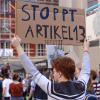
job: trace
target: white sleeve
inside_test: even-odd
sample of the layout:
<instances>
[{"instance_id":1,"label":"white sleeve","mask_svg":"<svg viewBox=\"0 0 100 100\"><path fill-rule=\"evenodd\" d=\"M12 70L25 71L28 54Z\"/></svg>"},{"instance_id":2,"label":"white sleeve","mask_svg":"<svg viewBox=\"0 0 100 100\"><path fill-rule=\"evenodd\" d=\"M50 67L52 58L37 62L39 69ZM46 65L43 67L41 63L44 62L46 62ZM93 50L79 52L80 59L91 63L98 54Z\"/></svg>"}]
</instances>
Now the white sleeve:
<instances>
[{"instance_id":1,"label":"white sleeve","mask_svg":"<svg viewBox=\"0 0 100 100\"><path fill-rule=\"evenodd\" d=\"M88 53L86 52L84 52L83 56L83 60L82 65L83 63L82 67L78 80L84 82L85 84L86 85L87 85L90 75L90 58Z\"/></svg>"},{"instance_id":2,"label":"white sleeve","mask_svg":"<svg viewBox=\"0 0 100 100\"><path fill-rule=\"evenodd\" d=\"M25 84L25 80L23 78L22 82L23 86Z\"/></svg>"},{"instance_id":3,"label":"white sleeve","mask_svg":"<svg viewBox=\"0 0 100 100\"><path fill-rule=\"evenodd\" d=\"M35 83L34 81L31 81L31 90L34 91L35 89L36 84Z\"/></svg>"},{"instance_id":4,"label":"white sleeve","mask_svg":"<svg viewBox=\"0 0 100 100\"><path fill-rule=\"evenodd\" d=\"M3 88L7 86L7 84L4 79L3 84Z\"/></svg>"},{"instance_id":5,"label":"white sleeve","mask_svg":"<svg viewBox=\"0 0 100 100\"><path fill-rule=\"evenodd\" d=\"M47 86L49 82L50 84L50 80L48 79L38 71L36 67L31 61L28 56L24 53L25 54L23 54L20 56L21 60L22 63L24 68L26 71L27 72L33 75L34 81L39 87L40 85L40 89L41 87L47 94Z\"/></svg>"}]
</instances>

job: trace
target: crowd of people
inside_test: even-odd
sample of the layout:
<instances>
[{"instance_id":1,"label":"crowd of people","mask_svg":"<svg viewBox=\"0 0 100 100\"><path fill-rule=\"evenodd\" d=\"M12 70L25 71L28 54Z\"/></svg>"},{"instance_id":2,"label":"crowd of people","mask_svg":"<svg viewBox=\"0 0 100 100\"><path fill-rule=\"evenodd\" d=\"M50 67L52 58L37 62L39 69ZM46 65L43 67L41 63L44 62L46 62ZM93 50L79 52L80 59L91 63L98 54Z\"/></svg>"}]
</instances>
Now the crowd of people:
<instances>
[{"instance_id":1,"label":"crowd of people","mask_svg":"<svg viewBox=\"0 0 100 100\"><path fill-rule=\"evenodd\" d=\"M12 40L12 44L16 49L20 58L21 63L22 63L26 73L24 78L21 81L19 74L17 73L10 74L8 70L5 70L1 71L0 76L0 100L100 100L100 77L95 70L91 70L90 66L89 47L89 43L86 39L84 42L82 67L80 68L82 69L77 69L78 73L76 72L76 68L77 68L74 61L70 57L64 56L60 56L55 58L51 60L52 70L52 75L51 77L51 73L45 74L41 72L36 68L35 64L33 64L29 58L24 52L20 44L20 40L19 37L14 37Z\"/></svg>"},{"instance_id":2,"label":"crowd of people","mask_svg":"<svg viewBox=\"0 0 100 100\"><path fill-rule=\"evenodd\" d=\"M2 68L0 74L0 100L34 100L36 99L47 100L47 95L39 86L35 84L34 80L32 80L32 75L29 73L24 73L23 72L24 76L20 76L20 73L16 72L8 73L11 72L9 68L7 67L9 66L5 66L3 67ZM47 69L40 69L40 72L44 74L45 76L49 78L50 68L49 70Z\"/></svg>"}]
</instances>

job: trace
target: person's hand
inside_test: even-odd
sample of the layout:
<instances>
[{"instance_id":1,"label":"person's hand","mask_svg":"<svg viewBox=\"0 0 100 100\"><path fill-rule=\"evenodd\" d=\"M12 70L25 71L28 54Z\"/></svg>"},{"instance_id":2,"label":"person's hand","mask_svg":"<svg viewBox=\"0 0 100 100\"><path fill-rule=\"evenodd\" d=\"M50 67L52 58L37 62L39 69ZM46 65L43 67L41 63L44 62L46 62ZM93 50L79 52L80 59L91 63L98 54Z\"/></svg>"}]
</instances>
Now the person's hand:
<instances>
[{"instance_id":1,"label":"person's hand","mask_svg":"<svg viewBox=\"0 0 100 100\"><path fill-rule=\"evenodd\" d=\"M86 38L84 41L84 51L86 51L86 53L89 49L89 42Z\"/></svg>"},{"instance_id":2,"label":"person's hand","mask_svg":"<svg viewBox=\"0 0 100 100\"><path fill-rule=\"evenodd\" d=\"M21 39L17 36L15 36L12 40L11 42L12 46L16 47L15 48L19 46L21 42Z\"/></svg>"}]
</instances>

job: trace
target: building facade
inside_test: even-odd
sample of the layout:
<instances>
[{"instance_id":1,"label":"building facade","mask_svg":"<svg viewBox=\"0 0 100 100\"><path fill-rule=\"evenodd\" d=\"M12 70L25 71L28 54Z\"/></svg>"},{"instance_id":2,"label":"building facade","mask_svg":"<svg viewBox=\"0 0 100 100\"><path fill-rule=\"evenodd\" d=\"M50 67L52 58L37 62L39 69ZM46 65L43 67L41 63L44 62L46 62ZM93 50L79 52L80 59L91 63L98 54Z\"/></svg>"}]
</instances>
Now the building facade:
<instances>
[{"instance_id":1,"label":"building facade","mask_svg":"<svg viewBox=\"0 0 100 100\"><path fill-rule=\"evenodd\" d=\"M16 20L15 12L16 8L16 4L15 0L0 0L0 57L1 63L0 61L0 66L6 62L7 64L8 62L11 63L16 66L19 64L18 56L16 50L11 46L11 42L10 41L13 36L14 38L14 36L16 33L16 23L15 18ZM41 61L45 59L46 59L46 46L43 44L36 44L38 45L33 44L25 43L27 44L22 44L22 46L24 50L30 58L34 59L34 61ZM42 4L51 5L58 5L59 3L58 1L60 0L24 0L22 1L29 2Z\"/></svg>"},{"instance_id":2,"label":"building facade","mask_svg":"<svg viewBox=\"0 0 100 100\"><path fill-rule=\"evenodd\" d=\"M1 61L0 63L2 63L6 61L8 61L12 63L16 61L17 65L19 61L17 58L17 54L16 50L12 47L11 46L10 39L11 41L11 39L14 35L16 31L16 25L15 18L16 20L15 11L15 0L0 0L0 51L1 49L2 53L0 53L0 61L4 55L5 56L3 62ZM41 4L56 5L68 7L79 8L81 8L85 9L92 6L93 5L97 4L98 2L99 1L100 3L100 0L23 0L23 1L28 2L33 2ZM26 52L29 57L30 57L35 61L40 61L44 59L46 59L47 55L46 57L46 46L42 44L34 45L36 44L30 44L26 43L28 44L22 44L23 47L25 52ZM73 50L74 54L73 55L77 54L75 60L77 57L78 54L78 57L82 56L79 54L81 54L79 50L81 49L79 48L67 47L66 45L64 48L65 52L68 52ZM5 51L8 51L8 55L7 52L5 55ZM12 55L9 55L9 53L10 51L11 52L10 54ZM7 58L6 56L7 54ZM70 51L69 49L70 48ZM78 59L77 60L78 62Z\"/></svg>"},{"instance_id":3,"label":"building facade","mask_svg":"<svg viewBox=\"0 0 100 100\"><path fill-rule=\"evenodd\" d=\"M59 5L62 6L68 7L79 8L86 9L96 4L98 4L98 2L100 2L99 0L65 0L67 1L63 0L59 0Z\"/></svg>"},{"instance_id":4,"label":"building facade","mask_svg":"<svg viewBox=\"0 0 100 100\"><path fill-rule=\"evenodd\" d=\"M15 0L0 0L0 47L1 49L5 49L12 48L10 42L11 39L14 35L16 31L15 24L16 26L15 18L16 20L15 12L15 8L16 10L15 5ZM41 44L36 45L34 44L22 44L23 47L25 52L29 55L28 56L32 57L37 56L45 56L46 54L45 45ZM38 3L49 4L58 5L58 0L24 0L22 1L29 2L33 2ZM13 56L17 56L17 53L14 49L13 54Z\"/></svg>"},{"instance_id":5,"label":"building facade","mask_svg":"<svg viewBox=\"0 0 100 100\"><path fill-rule=\"evenodd\" d=\"M11 39L14 35L16 31L15 24L16 26L15 17L16 17L15 14L15 0L0 0L0 48L2 49L6 48L4 49L8 48L6 49L12 48L10 42ZM26 2L31 2L46 4L56 5L69 7L80 8L87 8L99 2L97 1L99 0L83 0L85 1L81 0L65 0L67 1L63 0L22 0ZM45 56L46 54L45 45L41 44L36 45L34 44L22 44L23 47L25 52L29 55L28 56L34 57L35 56ZM15 50L13 52L13 56L17 56L17 54Z\"/></svg>"}]
</instances>

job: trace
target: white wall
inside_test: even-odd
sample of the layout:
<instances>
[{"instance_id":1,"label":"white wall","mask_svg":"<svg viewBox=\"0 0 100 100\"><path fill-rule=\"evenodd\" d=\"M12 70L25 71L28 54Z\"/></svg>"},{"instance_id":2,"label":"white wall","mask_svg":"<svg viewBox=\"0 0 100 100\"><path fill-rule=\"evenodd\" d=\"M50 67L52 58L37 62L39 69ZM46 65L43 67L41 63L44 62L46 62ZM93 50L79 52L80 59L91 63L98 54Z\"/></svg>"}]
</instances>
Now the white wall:
<instances>
[{"instance_id":1,"label":"white wall","mask_svg":"<svg viewBox=\"0 0 100 100\"><path fill-rule=\"evenodd\" d=\"M68 7L72 7L72 0L59 0L59 6Z\"/></svg>"},{"instance_id":2,"label":"white wall","mask_svg":"<svg viewBox=\"0 0 100 100\"><path fill-rule=\"evenodd\" d=\"M77 8L86 9L87 7L87 0L73 0L72 3L72 7Z\"/></svg>"},{"instance_id":3,"label":"white wall","mask_svg":"<svg viewBox=\"0 0 100 100\"><path fill-rule=\"evenodd\" d=\"M86 18L86 29L87 37L91 40L95 40L96 39L96 35L94 33L94 26L93 21L95 18L95 14L93 14L89 16Z\"/></svg>"},{"instance_id":4,"label":"white wall","mask_svg":"<svg viewBox=\"0 0 100 100\"><path fill-rule=\"evenodd\" d=\"M84 9L87 8L87 0L59 0L59 6L67 7L80 8Z\"/></svg>"},{"instance_id":5,"label":"white wall","mask_svg":"<svg viewBox=\"0 0 100 100\"><path fill-rule=\"evenodd\" d=\"M88 5L92 5L87 3L89 2L89 0L59 0L59 6L67 7L80 8L84 9L88 8ZM97 1L100 3L100 0ZM95 3L97 2L93 2L92 4ZM93 1L94 0L92 0L92 1ZM90 2L90 3L91 3L92 2Z\"/></svg>"},{"instance_id":6,"label":"white wall","mask_svg":"<svg viewBox=\"0 0 100 100\"><path fill-rule=\"evenodd\" d=\"M86 21L86 32L87 36L90 40L94 40L98 38L100 39L100 11L96 12L96 13L89 16L87 16Z\"/></svg>"}]
</instances>

